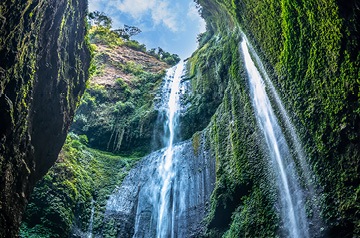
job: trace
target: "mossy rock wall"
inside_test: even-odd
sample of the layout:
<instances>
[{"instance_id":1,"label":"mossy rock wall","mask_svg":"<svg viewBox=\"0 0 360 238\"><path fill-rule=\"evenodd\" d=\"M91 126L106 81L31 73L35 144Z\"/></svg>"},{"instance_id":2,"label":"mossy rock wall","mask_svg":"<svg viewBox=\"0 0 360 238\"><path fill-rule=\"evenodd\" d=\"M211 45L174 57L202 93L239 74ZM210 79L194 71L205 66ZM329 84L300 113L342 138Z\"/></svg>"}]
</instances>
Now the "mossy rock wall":
<instances>
[{"instance_id":1,"label":"mossy rock wall","mask_svg":"<svg viewBox=\"0 0 360 238\"><path fill-rule=\"evenodd\" d=\"M162 146L154 146L152 142L153 137L159 112L157 106L158 102L161 98L161 90L167 68L172 67L161 61L143 50L134 49L126 45L133 41L124 41L116 35L114 37L118 42L111 44L105 41L106 37L111 37L111 32L108 28L103 35L98 35L99 28L92 27L90 31L90 38L100 38L96 41L92 39L94 51L93 65L95 69L91 77L83 98L75 116L71 131L81 135L86 135L89 140L89 146L93 148L116 153L129 154L135 153L144 155L154 149L157 149ZM97 42L101 40L105 42Z\"/></svg>"},{"instance_id":2,"label":"mossy rock wall","mask_svg":"<svg viewBox=\"0 0 360 238\"><path fill-rule=\"evenodd\" d=\"M90 148L86 144L86 137L70 133L56 163L49 171L39 182L36 186L30 198L24 217L21 228L20 237L86 237L90 231L93 234L99 234L102 230L105 209L107 200L109 196L117 186L120 186L122 181L129 171L137 162L139 158L131 157L124 157ZM89 232L89 224L92 219L92 228Z\"/></svg>"},{"instance_id":3,"label":"mossy rock wall","mask_svg":"<svg viewBox=\"0 0 360 238\"><path fill-rule=\"evenodd\" d=\"M204 129L204 133L206 140L206 146L216 162L216 179L215 188L211 198L211 208L206 221L208 225L203 237L240 237L245 234L254 237L272 237L276 235L280 217L276 215L274 204L277 200L276 189L272 186L273 176L269 170L268 160L261 143L264 139L257 126L249 96L249 91L246 81L246 72L244 71L242 58L239 51L240 31L229 14L222 15L219 7L212 6L204 6L203 15L209 17L213 14L226 20L222 22L208 24L208 32L202 35L200 41L201 47L189 58L188 70L191 92L185 97L184 101L189 103L189 108L180 122L186 128L185 133L193 134L193 131ZM194 133L193 138L193 143L196 151L198 133ZM224 28L228 24L233 25L232 29Z\"/></svg>"},{"instance_id":4,"label":"mossy rock wall","mask_svg":"<svg viewBox=\"0 0 360 238\"><path fill-rule=\"evenodd\" d=\"M17 235L22 213L29 193L37 180L41 178L55 161L63 144L78 101L85 88L85 80L87 79L90 55L85 39L86 30L85 25L85 19L87 4L86 0L58 1L9 1L5 0L0 2L0 139L0 233L0 237L16 237Z\"/></svg>"},{"instance_id":5,"label":"mossy rock wall","mask_svg":"<svg viewBox=\"0 0 360 238\"><path fill-rule=\"evenodd\" d=\"M277 214L276 205L277 198L273 175L268 169L268 158L262 145L264 140L256 124L246 82L246 75L239 50L241 31L245 33L264 63L266 69L295 125L305 150L310 167L316 178L320 195L322 216L327 232L324 236L335 237L355 237L360 235L359 198L360 118L359 101L360 69L359 6L355 0L343 2L332 0L327 1L219 0L199 0L203 16L207 22L207 32L200 35L200 47L189 60L187 78L191 91L181 98L189 109L181 115L181 138L186 139L192 137L194 150L198 147L199 133L194 132L203 130L207 147L216 161L216 184L211 200L211 208L206 223L208 228L203 237L274 237L279 236L280 219ZM18 63L13 69L11 63L7 66L5 61L0 73L6 78L1 83L1 112L8 116L2 117L13 127L4 127L19 131L14 138L5 135L0 138L6 142L1 149L9 148L13 151L19 151L19 140L24 148L30 148L30 139L21 136L30 128L34 131L41 131L25 123L27 106L32 96L26 93L19 97L6 91L10 84L19 92L27 92L22 85L27 85L36 92L30 76L38 77L33 64ZM63 176L58 188L64 185L69 193L71 210L64 211L59 220L65 224L63 229L57 233L68 232L72 219L83 232L88 224L91 189L75 187L88 184L84 181L75 186L72 177ZM128 123L128 141L121 143L125 146L130 145L142 129L136 118L157 118L152 112L155 95L145 94L150 103L144 108L135 106L129 116L122 117L121 123ZM20 154L14 159L15 163L5 166L10 150L1 160L2 173L7 175L8 171L14 171L13 164L26 172L1 177L2 184L11 184L3 180L25 174L30 174L34 167L34 161L27 159L20 163L24 156ZM21 17L28 20L13 24L30 27L29 21L40 8L34 14L27 10L35 7L32 2L27 8L11 8ZM9 60L36 57L26 50L16 58L14 53L17 46L10 44L0 50L9 55ZM8 190L11 196L3 199L19 198L24 188L21 183ZM19 71L28 73L9 84L6 67L17 76ZM76 204L85 204L81 219L75 215ZM1 5L0 21L5 22L7 12L5 3ZM108 139L117 123L113 120L105 134ZM83 99L91 106L96 89ZM142 141L138 145L134 144L137 151L146 152L149 148L141 149L141 145L150 144ZM19 27L15 32L18 39L23 38L23 28ZM32 158L40 141L34 141L34 151L28 150ZM119 111L128 108L120 98ZM156 90L161 85L155 82L150 88ZM46 116L39 123L47 126ZM96 129L88 135L91 143L91 133L96 137ZM121 127L117 135L125 134ZM69 57L66 53L57 56ZM81 176L88 173L81 170ZM106 149L104 145L95 145ZM50 210L43 214L52 214ZM14 44L21 44L16 39ZM44 148L51 148L45 144ZM19 121L19 126L14 125Z\"/></svg>"},{"instance_id":6,"label":"mossy rock wall","mask_svg":"<svg viewBox=\"0 0 360 238\"><path fill-rule=\"evenodd\" d=\"M105 216L107 199L116 187L120 186L127 173L136 163L139 157L149 152L152 148L152 138L157 122L158 113L156 105L160 99L159 95L165 74L165 69L171 67L143 50L130 48L127 44L132 41L124 41L108 29L102 29L105 33L97 37L98 41L90 45L94 53L91 68L91 77L87 83L87 87L78 107L69 135L57 161L45 176L36 185L25 212L20 232L20 237L85 237L91 233L97 236L113 237L115 226L113 219L110 223ZM99 29L92 27L88 33L91 40ZM136 46L142 45L132 42Z\"/></svg>"},{"instance_id":7,"label":"mossy rock wall","mask_svg":"<svg viewBox=\"0 0 360 238\"><path fill-rule=\"evenodd\" d=\"M203 35L207 43L203 44L190 60L194 63L193 68L199 67L203 70L194 81L196 92L200 81L204 92L218 88L219 99L213 100L220 104L208 127L210 144L217 159L217 184L213 197L213 208L209 221L209 237L222 235L229 237L246 234L264 237L273 236L277 225L269 225L268 223L277 224L278 218L272 210L272 191L261 188L262 182L250 178L261 178L266 171L257 170L249 166L254 158L262 158L262 149L258 147L258 139L251 139L251 132L258 137L245 81L242 76L241 62L236 62L240 32L235 33L237 26L245 33L264 63L265 67L294 123L304 146L308 162L318 182L320 195L322 214L328 236L334 237L359 235L360 218L358 214L359 208L359 150L360 146L359 75L360 56L359 51L359 7L355 0L342 3L335 1L295 1L199 0L198 2L203 8L202 14L207 22L208 32ZM233 214L222 226L217 227L216 217L221 215L225 212ZM219 72L219 76L210 78L226 56L234 55ZM262 221L267 221L267 225L257 226L264 228L253 230L249 217L257 225ZM226 190L219 190L225 184L231 184L234 188ZM237 188L248 193L234 195ZM205 92L197 101L203 100L202 96L207 97ZM233 197L224 202L226 196ZM229 204L237 207L229 209ZM215 111L214 107L205 107ZM212 81L216 84L206 84ZM252 211L247 217L247 211Z\"/></svg>"}]
</instances>

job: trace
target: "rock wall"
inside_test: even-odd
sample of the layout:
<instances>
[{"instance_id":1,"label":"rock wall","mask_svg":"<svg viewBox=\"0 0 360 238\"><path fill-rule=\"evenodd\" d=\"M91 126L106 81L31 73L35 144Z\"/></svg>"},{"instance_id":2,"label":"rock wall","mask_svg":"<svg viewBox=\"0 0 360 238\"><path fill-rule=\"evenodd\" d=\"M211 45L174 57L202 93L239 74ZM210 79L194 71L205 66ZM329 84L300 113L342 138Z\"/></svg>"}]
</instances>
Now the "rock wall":
<instances>
[{"instance_id":1,"label":"rock wall","mask_svg":"<svg viewBox=\"0 0 360 238\"><path fill-rule=\"evenodd\" d=\"M90 59L90 52L84 39L86 34L85 19L87 8L87 0L57 1L27 1L23 0L11 1L5 0L0 3L0 120L0 218L0 237L16 237L27 198L34 185L54 163L63 144L76 107L80 97L85 88L85 82L88 76L88 70Z\"/></svg>"},{"instance_id":2,"label":"rock wall","mask_svg":"<svg viewBox=\"0 0 360 238\"><path fill-rule=\"evenodd\" d=\"M216 176L214 190L211 196L209 215L205 221L207 229L199 232L206 237L237 237L241 236L264 237L281 236L276 191L272 183L274 179L266 164L266 153L260 141L264 141L256 125L242 60L238 50L241 37L240 29L245 33L259 55L294 124L304 147L308 162L318 185L320 209L325 225L318 231L320 235L332 237L355 237L360 235L359 198L360 119L359 102L359 46L359 4L354 0L343 3L335 0L323 1L201 0L197 0L203 8L201 13L207 22L207 32L200 35L200 47L189 60L189 74L186 80L191 92L181 98L188 109L181 114L182 139L193 138L193 149L186 152L196 154L199 148L199 134L194 132L204 129L203 135L210 161L214 161L215 167L207 177ZM1 81L0 88L0 136L1 200L1 212L0 225L6 228L0 236L14 236L27 195L34 183L46 170L55 159L64 139L69 120L77 97L82 91L79 87L86 77L86 50L77 37L83 37L81 17L73 10L87 8L76 1L38 2L6 1L0 4L0 53L1 57L0 68ZM111 235L132 233L138 192L130 180L149 169L151 162L144 159L123 183L132 184L131 193L118 194L124 204L128 204L125 211L108 208L103 226L99 225L97 231ZM309 217L314 213L308 209ZM72 31L70 25L78 30Z\"/></svg>"},{"instance_id":3,"label":"rock wall","mask_svg":"<svg viewBox=\"0 0 360 238\"><path fill-rule=\"evenodd\" d=\"M215 181L215 163L214 158L206 151L209 149L200 133L193 141L187 141L177 144L174 148L173 164L175 173L174 178L172 182L171 197L172 210L176 212L174 215L174 220L170 221L172 217L167 217L167 220L172 227L172 231L176 237L197 237L205 231L202 222L209 210L210 202L210 196L213 190ZM102 233L99 237L105 237L110 234L117 237L153 237L156 235L157 217L158 208L154 202L159 194L159 181L158 168L164 155L165 149L154 152L142 159L136 167L132 169L124 180L121 186L110 196L108 201L104 219Z\"/></svg>"},{"instance_id":4,"label":"rock wall","mask_svg":"<svg viewBox=\"0 0 360 238\"><path fill-rule=\"evenodd\" d=\"M170 66L149 54L144 50L133 49L127 46L120 37L116 39L122 42L116 46L93 40L95 49L94 53L94 64L96 67L96 71L89 81L89 84L78 110L77 110L71 130L80 135L83 134L87 136L89 140L89 146L100 150L118 153L131 153L135 151L145 155L151 151L151 142L156 120L157 114L155 107L158 89L162 82L165 75L165 70ZM93 33L95 26L90 31L90 37L94 38ZM106 33L103 37L109 35L112 33Z\"/></svg>"},{"instance_id":5,"label":"rock wall","mask_svg":"<svg viewBox=\"0 0 360 238\"><path fill-rule=\"evenodd\" d=\"M359 76L359 4L355 1L350 1L345 4L338 1L295 1L199 0L198 3L203 7L202 14L207 22L208 31L200 36L200 47L190 60L190 78L193 89L193 97L189 96L190 112L197 112L196 107L214 102L220 104L217 109L206 106L204 111L216 111L211 120L208 137L217 162L216 173L217 182L212 197L212 208L206 236L215 237L222 235L226 237L235 237L245 234L260 237L268 237L278 235L279 222L276 213L276 195L269 185L271 181L271 175L264 171L264 151L261 147L261 139L255 125L241 58L237 51L241 35L240 30L245 33L262 60L268 73L294 124L304 147L307 161L316 177L322 219L325 223L320 232L325 236L357 236L359 232L358 200L359 182L358 174L359 168ZM315 212L308 208L310 218ZM233 214L222 220L224 214Z\"/></svg>"},{"instance_id":6,"label":"rock wall","mask_svg":"<svg viewBox=\"0 0 360 238\"><path fill-rule=\"evenodd\" d=\"M214 190L211 196L210 209L206 220L207 228L201 235L205 237L220 237L226 233L231 237L240 237L245 234L254 237L273 237L277 235L279 219L274 205L277 199L273 181L275 176L269 171L268 158L263 144L264 139L257 127L246 81L246 74L243 67L244 63L238 49L240 38L240 32L236 27L229 29L222 25L219 29L213 21L212 24L216 26L212 30L217 33L208 36L204 35L204 40L203 44L190 60L189 72L191 80L192 90L189 97L191 104L189 111L196 111L197 104L193 99L205 102L209 105L215 102L219 106L206 108L205 111L213 110L212 118L194 114L199 118L210 121L204 130L204 137L207 142L209 154L216 162L215 172L216 180ZM208 6L203 14L210 16L216 16L221 8ZM229 14L225 22L232 22ZM212 91L214 96L205 94ZM205 101L202 95L206 97ZM235 232L230 231L232 228Z\"/></svg>"}]
</instances>

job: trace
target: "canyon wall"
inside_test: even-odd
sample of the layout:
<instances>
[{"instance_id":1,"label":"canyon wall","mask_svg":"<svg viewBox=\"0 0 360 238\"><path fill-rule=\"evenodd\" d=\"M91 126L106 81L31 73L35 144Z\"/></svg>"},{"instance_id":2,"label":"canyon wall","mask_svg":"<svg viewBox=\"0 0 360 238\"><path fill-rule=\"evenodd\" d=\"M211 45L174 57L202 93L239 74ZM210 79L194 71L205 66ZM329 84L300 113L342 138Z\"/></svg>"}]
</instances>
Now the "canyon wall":
<instances>
[{"instance_id":1,"label":"canyon wall","mask_svg":"<svg viewBox=\"0 0 360 238\"><path fill-rule=\"evenodd\" d=\"M22 214L30 192L35 184L47 171L54 163L64 142L77 105L85 87L90 59L90 52L85 41L86 25L87 1L80 0L64 1L9 1L5 0L0 3L0 119L0 195L0 237L17 237Z\"/></svg>"}]
</instances>

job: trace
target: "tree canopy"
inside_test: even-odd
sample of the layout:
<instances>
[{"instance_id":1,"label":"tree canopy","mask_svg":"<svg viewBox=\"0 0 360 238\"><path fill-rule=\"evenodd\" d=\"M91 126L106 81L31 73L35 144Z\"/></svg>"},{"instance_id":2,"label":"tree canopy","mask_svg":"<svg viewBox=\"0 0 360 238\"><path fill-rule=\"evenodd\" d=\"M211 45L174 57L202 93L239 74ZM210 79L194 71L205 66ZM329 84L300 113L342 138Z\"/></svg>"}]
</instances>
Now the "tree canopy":
<instances>
[{"instance_id":1,"label":"tree canopy","mask_svg":"<svg viewBox=\"0 0 360 238\"><path fill-rule=\"evenodd\" d=\"M124 25L124 28L122 28L114 30L114 32L118 34L119 36L120 37L126 40L129 40L131 37L136 35L142 32L139 28L134 26Z\"/></svg>"},{"instance_id":2,"label":"tree canopy","mask_svg":"<svg viewBox=\"0 0 360 238\"><path fill-rule=\"evenodd\" d=\"M112 25L112 19L109 17L105 15L105 13L97 11L96 11L88 13L88 17L89 19L94 22L94 24L98 26L102 26L110 29Z\"/></svg>"}]
</instances>

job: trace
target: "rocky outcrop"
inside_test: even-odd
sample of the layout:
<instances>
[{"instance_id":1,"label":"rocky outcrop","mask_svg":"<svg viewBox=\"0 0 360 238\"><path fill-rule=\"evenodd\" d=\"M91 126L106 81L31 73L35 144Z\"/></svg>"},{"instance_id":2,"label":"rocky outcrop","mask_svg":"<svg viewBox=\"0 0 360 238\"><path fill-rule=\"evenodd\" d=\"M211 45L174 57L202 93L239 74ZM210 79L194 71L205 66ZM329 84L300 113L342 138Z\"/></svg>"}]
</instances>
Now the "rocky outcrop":
<instances>
[{"instance_id":1,"label":"rocky outcrop","mask_svg":"<svg viewBox=\"0 0 360 238\"><path fill-rule=\"evenodd\" d=\"M55 161L63 144L77 104L85 87L90 59L89 51L84 39L86 33L85 20L87 5L87 0L31 1L19 0L15 1L5 0L0 3L0 104L0 231L0 237L16 237L17 235L22 213L28 196L36 181L40 179Z\"/></svg>"},{"instance_id":2,"label":"rocky outcrop","mask_svg":"<svg viewBox=\"0 0 360 238\"><path fill-rule=\"evenodd\" d=\"M193 138L193 151L184 143L184 155L180 152L179 158L197 158L189 161L191 177L216 182L194 206L189 203L187 211L194 211L194 219L190 212L188 218L194 226L186 226L186 231L177 226L177 233L186 236L202 233L205 237L239 237L245 235L255 237L272 237L281 236L281 220L279 216L277 191L274 185L274 176L268 168L267 155L263 137L256 123L250 97L243 57L239 52L239 43L244 32L260 58L289 114L305 150L307 162L318 186L313 189L320 191L318 208L325 224L316 228L321 236L340 237L356 237L360 235L359 216L359 156L360 152L359 69L359 4L354 0L344 3L334 0L322 1L310 0L306 1L216 0L196 0L203 7L202 14L207 22L207 32L199 35L200 47L189 60L189 74L185 80L191 91L182 97L186 109L181 116L181 139ZM51 83L44 84L37 69L50 68L56 71L41 71L51 78L52 73L59 71L60 79L66 68L55 63L47 48L58 47L52 37L42 38L37 36L43 34L39 25L58 24L61 33L65 25L59 23L59 15L51 12L66 4L60 1L47 10L45 6L37 8L35 2L20 8L7 1L1 4L0 25L5 30L1 32L1 54L5 60L1 62L0 109L2 122L0 131L1 141L1 185L5 192L1 194L2 227L12 230L12 221L5 225L4 220L18 221L18 215L30 187L43 171L37 172L38 165L43 166L42 161L50 161L60 145L53 138L64 135L50 130L60 125L62 121L50 121L60 106L71 111L66 105L76 87L66 88L65 80L58 80L56 85L68 89L66 96L56 98ZM157 116L154 109L155 92L159 87L162 77L159 73L149 74L135 62L117 66L128 72L130 77L115 73L110 78L105 78L88 92L82 113L93 112L91 121L85 116L79 116L75 132L88 135L90 146L111 151L130 151L145 153L151 151L150 136ZM149 203L137 204L141 189L148 182L147 176L156 172L156 152L146 158L131 172L122 185L110 198L104 220L94 222L96 228L93 233L116 236L153 234L154 229L145 230L149 218ZM196 228L206 209L208 213L205 233ZM194 132L204 129L206 152L199 148L199 135ZM202 168L196 175L196 167L206 168L200 161L208 161L215 164L207 175ZM61 101L51 108L41 109L46 100ZM55 58L67 59L68 55L60 48ZM101 56L105 59L121 59L120 55L109 54ZM42 21L45 14L52 15L53 22ZM212 189L209 211L204 206ZM314 210L307 205L308 217L314 216ZM104 95L111 95L104 100L113 103L103 104ZM137 216L142 222L134 226ZM8 25L14 19L24 19ZM26 44L31 38L36 44ZM50 30L45 33L49 36L54 32ZM278 107L274 114L281 114ZM23 183L28 176L30 183ZM69 114L63 113L62 117L67 118ZM48 132L56 137L47 137ZM45 154L50 160L43 160ZM65 36L59 32L60 39ZM40 154L39 145L43 146ZM146 188L142 194L149 192Z\"/></svg>"}]
</instances>

